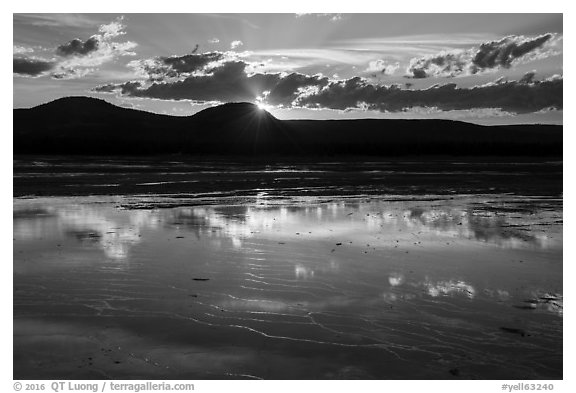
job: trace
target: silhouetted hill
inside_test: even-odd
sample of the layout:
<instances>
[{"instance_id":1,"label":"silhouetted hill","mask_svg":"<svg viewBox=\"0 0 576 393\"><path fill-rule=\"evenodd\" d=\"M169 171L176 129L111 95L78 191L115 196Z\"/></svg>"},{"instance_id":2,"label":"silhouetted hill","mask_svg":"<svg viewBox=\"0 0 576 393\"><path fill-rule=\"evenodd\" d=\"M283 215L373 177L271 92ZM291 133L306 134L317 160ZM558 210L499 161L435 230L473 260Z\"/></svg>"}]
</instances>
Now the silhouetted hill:
<instances>
[{"instance_id":1,"label":"silhouetted hill","mask_svg":"<svg viewBox=\"0 0 576 393\"><path fill-rule=\"evenodd\" d=\"M498 155L562 156L562 126L546 125L486 126L447 120L299 120L281 121L255 105L247 103L230 103L207 109L188 117L176 117L117 107L102 100L85 97L67 97L31 109L14 109L14 154L71 154L124 155L147 154L256 155L370 155L383 156L406 155Z\"/></svg>"},{"instance_id":2,"label":"silhouetted hill","mask_svg":"<svg viewBox=\"0 0 576 393\"><path fill-rule=\"evenodd\" d=\"M177 118L124 108L117 107L102 100L85 97L67 97L29 109L17 109L13 110L14 134L14 153L53 154L125 154L129 153L152 154L161 151L173 151L177 146L176 141L181 137L178 133L165 128L164 125L174 123Z\"/></svg>"}]
</instances>

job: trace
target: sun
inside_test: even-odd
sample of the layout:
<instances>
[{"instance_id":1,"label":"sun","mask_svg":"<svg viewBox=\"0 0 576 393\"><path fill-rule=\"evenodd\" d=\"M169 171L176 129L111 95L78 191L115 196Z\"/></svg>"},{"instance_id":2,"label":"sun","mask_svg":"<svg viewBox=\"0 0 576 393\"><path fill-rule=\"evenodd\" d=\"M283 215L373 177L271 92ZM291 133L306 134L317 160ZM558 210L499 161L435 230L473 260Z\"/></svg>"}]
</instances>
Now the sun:
<instances>
[{"instance_id":1,"label":"sun","mask_svg":"<svg viewBox=\"0 0 576 393\"><path fill-rule=\"evenodd\" d=\"M255 104L260 112L269 112L272 107L273 106L264 103L260 101L256 101Z\"/></svg>"},{"instance_id":2,"label":"sun","mask_svg":"<svg viewBox=\"0 0 576 393\"><path fill-rule=\"evenodd\" d=\"M269 111L271 107L270 105L266 104L266 97L268 92L266 92L260 96L256 97L254 103L260 111Z\"/></svg>"}]
</instances>

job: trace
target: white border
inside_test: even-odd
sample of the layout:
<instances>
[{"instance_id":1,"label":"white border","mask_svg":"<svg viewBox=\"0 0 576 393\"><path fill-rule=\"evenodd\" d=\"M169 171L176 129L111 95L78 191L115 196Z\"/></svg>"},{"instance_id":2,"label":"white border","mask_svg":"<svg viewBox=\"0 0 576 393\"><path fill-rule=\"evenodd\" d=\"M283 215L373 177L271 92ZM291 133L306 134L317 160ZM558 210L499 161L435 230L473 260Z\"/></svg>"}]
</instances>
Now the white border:
<instances>
[{"instance_id":1,"label":"white border","mask_svg":"<svg viewBox=\"0 0 576 393\"><path fill-rule=\"evenodd\" d=\"M12 54L13 30L12 13L52 12L125 13L201 13L210 12L233 13L335 12L344 13L564 13L564 62L571 65L573 57L571 53L574 24L574 2L564 1L529 2L529 0L485 0L481 2L412 0L408 1L329 1L293 0L278 4L267 1L240 1L224 0L208 2L182 1L158 2L98 0L94 2L51 1L30 0L23 2L4 2L2 6L2 34L4 51ZM328 389L333 392L368 391L469 392L501 392L502 381L281 381L201 381L196 383L196 391L240 391L269 392L271 388L281 392L292 392L298 389L313 390ZM2 344L0 391L13 392L12 364L12 232L10 211L12 206L12 155L12 110L13 92L6 90L2 95L2 117L1 170L3 185L1 219L2 259L7 271L2 274ZM575 391L576 386L573 368L574 341L572 332L575 332L574 315L570 306L573 302L575 292L569 279L574 278L574 248L571 244L574 234L573 187L570 180L574 167L572 152L574 145L573 112L573 82L569 74L564 76L565 95L564 100L564 196L565 200L564 215L564 305L564 381L549 381L555 385L554 392ZM12 83L12 73L7 59L2 64L2 75Z\"/></svg>"}]
</instances>

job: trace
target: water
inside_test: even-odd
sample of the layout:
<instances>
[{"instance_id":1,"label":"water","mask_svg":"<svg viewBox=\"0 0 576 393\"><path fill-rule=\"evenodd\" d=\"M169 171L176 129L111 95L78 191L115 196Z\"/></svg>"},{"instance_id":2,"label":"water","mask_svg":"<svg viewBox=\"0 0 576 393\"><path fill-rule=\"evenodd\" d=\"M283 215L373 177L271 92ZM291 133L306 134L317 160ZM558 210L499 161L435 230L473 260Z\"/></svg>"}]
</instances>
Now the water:
<instances>
[{"instance_id":1,"label":"water","mask_svg":"<svg viewBox=\"0 0 576 393\"><path fill-rule=\"evenodd\" d=\"M241 192L215 190L175 194L171 191L116 195L71 195L51 191L49 196L31 196L26 186L14 202L14 378L210 379L239 378L289 379L357 378L396 379L562 379L562 199L553 192L521 194L501 191L507 181L475 185L486 192L466 193L457 184L468 187L480 178L470 174L464 182L458 180L438 193L409 194L386 184L372 184L362 193L328 191L328 186L315 192L291 192L280 187L247 187ZM157 183L155 176L138 176L133 182ZM188 176L188 180L207 181L202 175ZM101 184L115 183L104 175ZM220 171L223 180L235 177ZM382 193L383 186L396 192Z\"/></svg>"}]
</instances>

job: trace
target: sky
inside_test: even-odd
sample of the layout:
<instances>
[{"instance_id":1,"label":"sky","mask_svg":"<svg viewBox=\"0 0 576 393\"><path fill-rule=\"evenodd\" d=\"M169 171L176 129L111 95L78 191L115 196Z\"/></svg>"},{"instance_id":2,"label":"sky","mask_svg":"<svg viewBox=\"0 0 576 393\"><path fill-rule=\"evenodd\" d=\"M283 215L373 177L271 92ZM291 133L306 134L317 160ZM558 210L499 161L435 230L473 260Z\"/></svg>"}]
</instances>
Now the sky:
<instances>
[{"instance_id":1,"label":"sky","mask_svg":"<svg viewBox=\"0 0 576 393\"><path fill-rule=\"evenodd\" d=\"M443 118L485 124L546 123L563 124L563 14L372 14L13 14L13 104L15 108L31 107L65 96L93 96L120 106L184 117L220 103L242 101L255 103L281 119L394 118Z\"/></svg>"}]
</instances>

